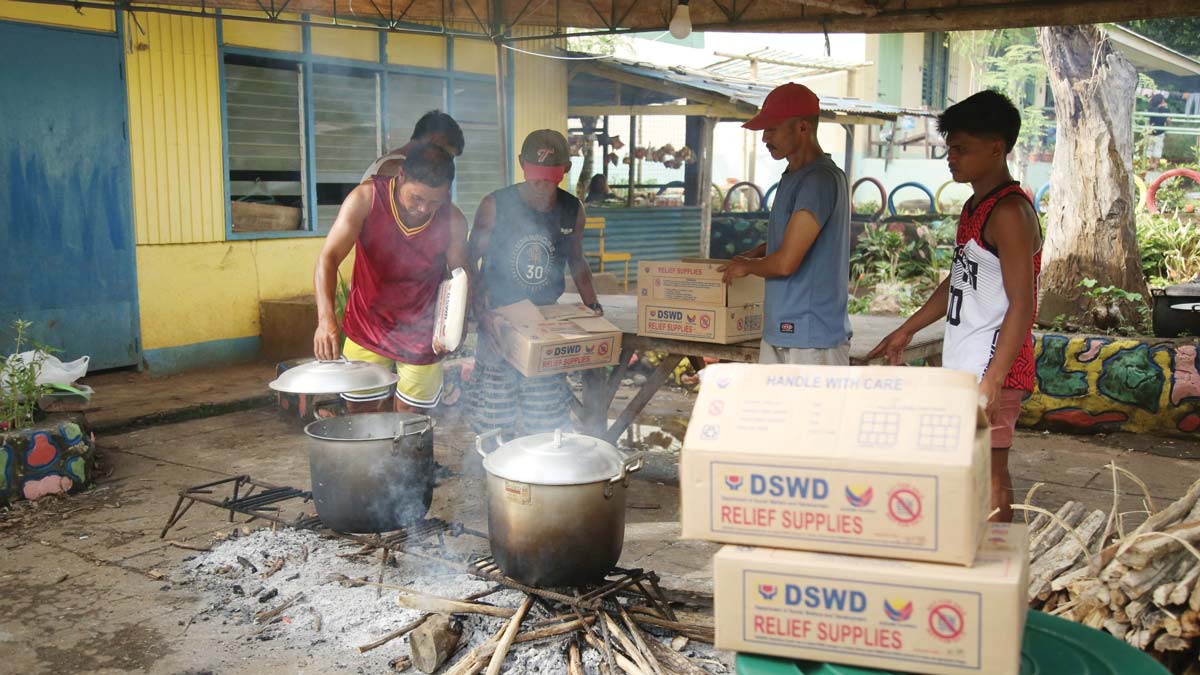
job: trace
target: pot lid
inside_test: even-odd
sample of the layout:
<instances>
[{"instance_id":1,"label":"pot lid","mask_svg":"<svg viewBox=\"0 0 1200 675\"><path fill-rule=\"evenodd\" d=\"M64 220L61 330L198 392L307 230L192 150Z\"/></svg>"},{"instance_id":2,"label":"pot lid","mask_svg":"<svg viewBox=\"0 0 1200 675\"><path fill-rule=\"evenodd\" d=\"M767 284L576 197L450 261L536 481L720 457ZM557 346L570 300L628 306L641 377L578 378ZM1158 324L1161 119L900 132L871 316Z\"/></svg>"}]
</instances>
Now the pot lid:
<instances>
[{"instance_id":1,"label":"pot lid","mask_svg":"<svg viewBox=\"0 0 1200 675\"><path fill-rule=\"evenodd\" d=\"M1173 285L1165 287L1165 295L1175 297L1200 297L1200 280L1193 280L1193 281L1181 284Z\"/></svg>"},{"instance_id":2,"label":"pot lid","mask_svg":"<svg viewBox=\"0 0 1200 675\"><path fill-rule=\"evenodd\" d=\"M548 485L569 485L590 483L609 480L622 474L626 458L615 446L603 440L581 434L558 432L537 434L514 439L484 457L483 466L491 474L504 479L526 483Z\"/></svg>"},{"instance_id":3,"label":"pot lid","mask_svg":"<svg viewBox=\"0 0 1200 675\"><path fill-rule=\"evenodd\" d=\"M363 361L351 361L344 358L324 362L317 360L307 362L284 371L278 378L269 383L270 388L280 392L299 394L327 394L342 393L388 387L397 382L398 376L382 366Z\"/></svg>"}]
</instances>

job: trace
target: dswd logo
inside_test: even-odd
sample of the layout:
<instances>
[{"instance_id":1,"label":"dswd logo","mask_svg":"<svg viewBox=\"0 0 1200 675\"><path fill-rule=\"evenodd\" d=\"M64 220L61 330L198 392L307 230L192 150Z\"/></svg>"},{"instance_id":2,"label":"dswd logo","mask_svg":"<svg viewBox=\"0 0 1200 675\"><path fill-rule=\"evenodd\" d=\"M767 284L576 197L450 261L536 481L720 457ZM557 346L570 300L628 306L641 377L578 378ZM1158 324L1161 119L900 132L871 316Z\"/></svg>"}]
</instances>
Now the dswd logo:
<instances>
[{"instance_id":1,"label":"dswd logo","mask_svg":"<svg viewBox=\"0 0 1200 675\"><path fill-rule=\"evenodd\" d=\"M735 491L740 489L744 484L743 476L734 474L725 476L725 482L728 488Z\"/></svg>"},{"instance_id":2,"label":"dswd logo","mask_svg":"<svg viewBox=\"0 0 1200 675\"><path fill-rule=\"evenodd\" d=\"M850 505L857 508L862 508L867 506L871 503L873 496L873 489L869 486L848 486L845 487L845 497Z\"/></svg>"},{"instance_id":3,"label":"dswd logo","mask_svg":"<svg viewBox=\"0 0 1200 675\"><path fill-rule=\"evenodd\" d=\"M889 620L896 622L901 622L909 620L913 613L913 604L911 601L897 600L885 600L883 605L884 611Z\"/></svg>"},{"instance_id":4,"label":"dswd logo","mask_svg":"<svg viewBox=\"0 0 1200 675\"><path fill-rule=\"evenodd\" d=\"M773 584L759 584L758 589L759 596L766 600L771 601L778 595L779 587Z\"/></svg>"}]
</instances>

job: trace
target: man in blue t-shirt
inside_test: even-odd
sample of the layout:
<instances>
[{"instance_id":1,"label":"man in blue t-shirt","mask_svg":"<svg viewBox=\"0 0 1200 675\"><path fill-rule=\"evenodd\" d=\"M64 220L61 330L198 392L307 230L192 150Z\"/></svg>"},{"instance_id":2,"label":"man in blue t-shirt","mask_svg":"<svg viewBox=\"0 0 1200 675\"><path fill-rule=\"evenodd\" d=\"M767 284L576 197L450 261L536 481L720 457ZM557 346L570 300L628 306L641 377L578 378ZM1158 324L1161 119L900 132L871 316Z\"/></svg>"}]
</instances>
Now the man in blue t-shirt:
<instances>
[{"instance_id":1,"label":"man in blue t-shirt","mask_svg":"<svg viewBox=\"0 0 1200 675\"><path fill-rule=\"evenodd\" d=\"M789 83L777 87L767 96L758 115L743 125L747 129L763 131L763 141L774 159L787 159L787 167L779 182L771 209L766 242L722 267L725 282L752 274L766 278L764 333L759 362L825 365L848 365L851 331L848 309L850 203L846 175L821 148L816 135L820 110L818 97L804 85Z\"/></svg>"}]
</instances>

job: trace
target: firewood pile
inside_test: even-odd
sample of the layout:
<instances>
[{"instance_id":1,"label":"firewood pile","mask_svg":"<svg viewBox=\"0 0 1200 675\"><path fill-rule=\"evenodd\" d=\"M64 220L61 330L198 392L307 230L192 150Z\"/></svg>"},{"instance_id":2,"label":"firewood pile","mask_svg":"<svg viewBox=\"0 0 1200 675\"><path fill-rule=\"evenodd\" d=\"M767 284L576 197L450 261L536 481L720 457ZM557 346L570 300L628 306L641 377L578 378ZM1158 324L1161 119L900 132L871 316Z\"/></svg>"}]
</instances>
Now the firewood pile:
<instances>
[{"instance_id":1,"label":"firewood pile","mask_svg":"<svg viewBox=\"0 0 1200 675\"><path fill-rule=\"evenodd\" d=\"M1194 483L1183 498L1157 509L1144 484L1126 471L1110 464L1113 473L1114 499L1111 511L1089 510L1079 503L1070 500L1052 514L1027 504L1013 507L1037 515L1030 522L1030 578L1028 597L1031 607L1107 632L1156 657L1174 672L1200 673L1200 584L1200 553L1195 546L1200 542L1200 481ZM1119 512L1118 471L1142 486L1144 508L1135 514L1144 518L1135 528L1125 532L1125 518L1133 514Z\"/></svg>"},{"instance_id":2,"label":"firewood pile","mask_svg":"<svg viewBox=\"0 0 1200 675\"><path fill-rule=\"evenodd\" d=\"M585 675L584 661L595 663L601 675L710 675L711 671L701 666L706 664L725 672L720 662L691 659L682 652L691 640L711 646L714 639L714 629L709 614L676 610L673 620L666 618L656 609L629 601L625 596L614 596L595 609L585 609L551 601L529 594L517 609L487 604L486 597L504 588L498 586L460 600L435 596L404 588L342 577L329 579L347 585L371 585L400 591L397 601L402 608L421 611L422 617L372 643L358 647L362 653L409 634L411 654L392 661L394 672L417 671L450 675L498 674L510 650L520 644L565 651L568 675ZM470 614L504 619L497 631L470 649L463 647L463 625L450 619Z\"/></svg>"}]
</instances>

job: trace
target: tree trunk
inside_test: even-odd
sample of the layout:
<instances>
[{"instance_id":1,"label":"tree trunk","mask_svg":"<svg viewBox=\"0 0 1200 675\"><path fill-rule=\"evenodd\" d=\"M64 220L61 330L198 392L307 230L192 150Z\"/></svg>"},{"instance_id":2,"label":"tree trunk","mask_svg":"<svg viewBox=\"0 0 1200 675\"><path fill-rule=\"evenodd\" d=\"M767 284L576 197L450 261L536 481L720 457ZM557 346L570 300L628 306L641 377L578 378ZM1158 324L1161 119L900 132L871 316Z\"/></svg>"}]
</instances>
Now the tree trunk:
<instances>
[{"instance_id":1,"label":"tree trunk","mask_svg":"<svg viewBox=\"0 0 1200 675\"><path fill-rule=\"evenodd\" d=\"M1086 278L1096 279L1100 287L1111 285L1148 297L1148 289L1142 272L1135 233L1132 120L1137 76L1131 62L1115 51L1096 25L1043 27L1037 31L1055 101L1057 140L1050 182L1050 204L1046 222L1039 322L1050 325L1059 314L1104 328L1138 320L1136 308L1091 299L1083 294L1078 282Z\"/></svg>"}]
</instances>

